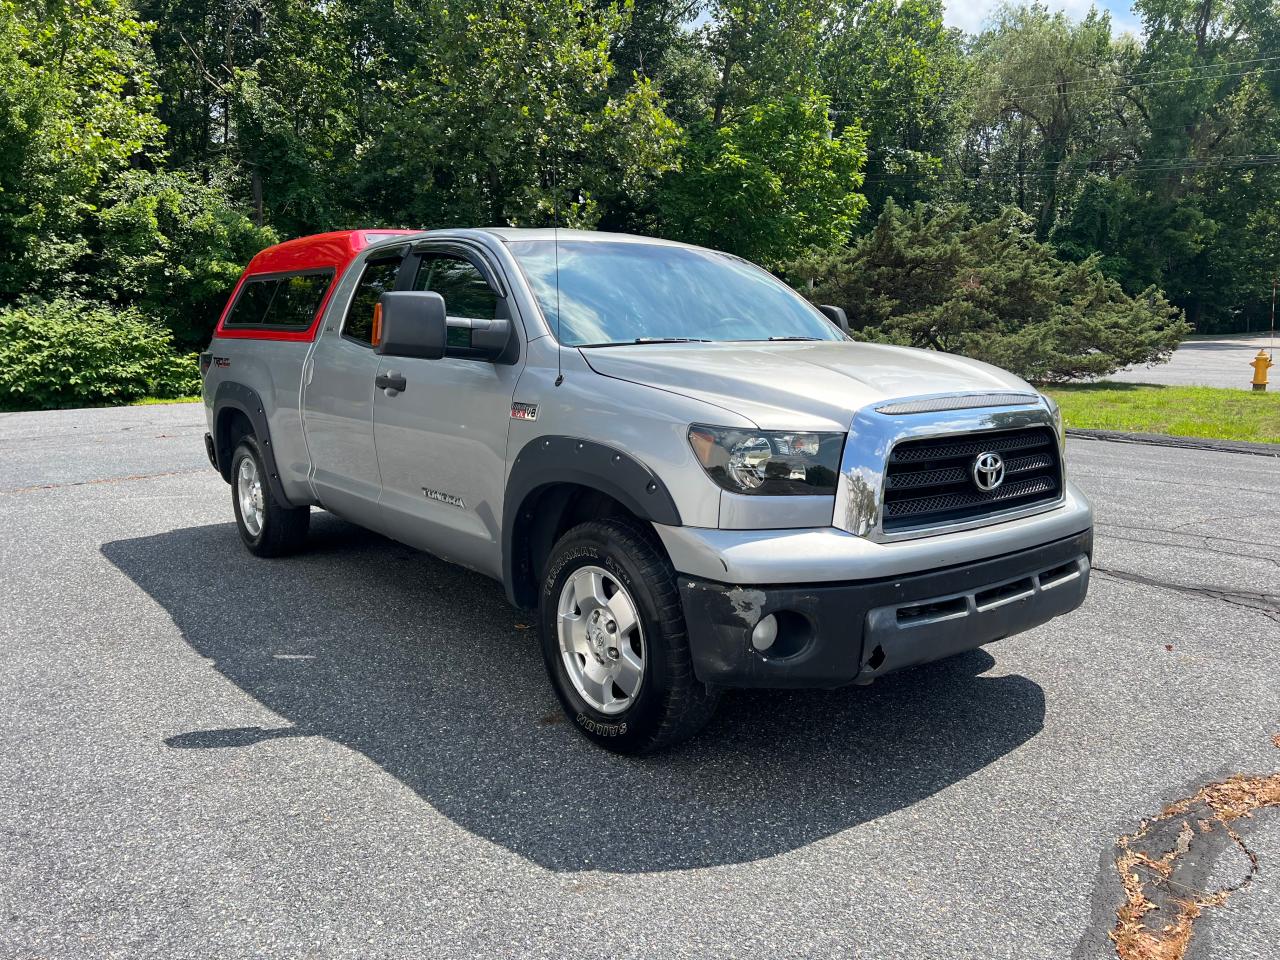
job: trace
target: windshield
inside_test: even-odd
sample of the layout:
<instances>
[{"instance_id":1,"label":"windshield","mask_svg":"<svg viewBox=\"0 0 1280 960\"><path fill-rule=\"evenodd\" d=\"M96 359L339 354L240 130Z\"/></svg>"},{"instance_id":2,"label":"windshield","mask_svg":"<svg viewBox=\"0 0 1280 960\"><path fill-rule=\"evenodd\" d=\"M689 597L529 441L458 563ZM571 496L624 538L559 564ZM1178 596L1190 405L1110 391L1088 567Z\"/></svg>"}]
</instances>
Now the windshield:
<instances>
[{"instance_id":1,"label":"windshield","mask_svg":"<svg viewBox=\"0 0 1280 960\"><path fill-rule=\"evenodd\" d=\"M729 341L788 339L842 340L844 336L798 294L764 271L744 261L711 251L649 243L571 240L559 243L559 341L565 345L590 347L651 341L684 340ZM515 241L508 245L522 266L551 330L557 332L556 246L552 241Z\"/></svg>"}]
</instances>

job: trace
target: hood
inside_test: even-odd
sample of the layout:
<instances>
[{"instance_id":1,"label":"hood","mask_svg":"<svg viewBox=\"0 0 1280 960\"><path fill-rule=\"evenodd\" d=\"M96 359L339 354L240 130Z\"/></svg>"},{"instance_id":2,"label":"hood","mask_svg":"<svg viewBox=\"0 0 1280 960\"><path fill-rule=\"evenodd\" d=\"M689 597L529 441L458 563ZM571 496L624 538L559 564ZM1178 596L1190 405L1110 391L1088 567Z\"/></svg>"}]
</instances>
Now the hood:
<instances>
[{"instance_id":1,"label":"hood","mask_svg":"<svg viewBox=\"0 0 1280 960\"><path fill-rule=\"evenodd\" d=\"M586 361L598 374L650 386L716 405L751 420L761 429L847 430L855 412L866 405L906 397L972 391L1035 391L1021 379L986 363L934 351L869 343L865 342L785 342L646 344L581 349Z\"/></svg>"}]
</instances>

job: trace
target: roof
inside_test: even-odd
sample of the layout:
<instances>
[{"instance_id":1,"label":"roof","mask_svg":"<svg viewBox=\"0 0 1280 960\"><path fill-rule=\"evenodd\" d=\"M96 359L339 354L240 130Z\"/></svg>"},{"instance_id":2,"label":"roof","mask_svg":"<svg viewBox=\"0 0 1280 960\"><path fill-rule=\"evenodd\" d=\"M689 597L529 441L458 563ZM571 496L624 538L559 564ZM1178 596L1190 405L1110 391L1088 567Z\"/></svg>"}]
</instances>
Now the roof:
<instances>
[{"instance_id":1,"label":"roof","mask_svg":"<svg viewBox=\"0 0 1280 960\"><path fill-rule=\"evenodd\" d=\"M506 242L529 241L550 241L557 239L561 242L613 242L651 244L683 247L688 245L674 241L653 237L632 234L570 229L541 228L485 228L483 232L490 233Z\"/></svg>"},{"instance_id":2,"label":"roof","mask_svg":"<svg viewBox=\"0 0 1280 960\"><path fill-rule=\"evenodd\" d=\"M417 234L422 231L385 229L387 230L360 230L338 231L296 238L267 248L255 255L246 268L246 274L258 274L324 268L332 268L340 272L364 249L374 243L397 236Z\"/></svg>"},{"instance_id":3,"label":"roof","mask_svg":"<svg viewBox=\"0 0 1280 960\"><path fill-rule=\"evenodd\" d=\"M388 229L339 231L296 238L264 249L252 258L232 292L215 328L215 337L307 342L315 339L321 317L335 284L335 280L329 282L320 305L310 325L306 328L290 329L247 327L226 327L226 319L247 279L254 276L315 270L332 270L336 280L361 251L373 244L400 236L418 234L422 231Z\"/></svg>"},{"instance_id":4,"label":"roof","mask_svg":"<svg viewBox=\"0 0 1280 960\"><path fill-rule=\"evenodd\" d=\"M488 234L508 243L521 241L598 242L615 242L687 246L669 240L630 234L571 229L484 227L431 231L394 229L368 229L330 232L292 239L263 250L252 259L246 269L246 275L326 268L332 268L339 273L361 252L371 245L398 237L417 236L427 239L436 234Z\"/></svg>"}]
</instances>

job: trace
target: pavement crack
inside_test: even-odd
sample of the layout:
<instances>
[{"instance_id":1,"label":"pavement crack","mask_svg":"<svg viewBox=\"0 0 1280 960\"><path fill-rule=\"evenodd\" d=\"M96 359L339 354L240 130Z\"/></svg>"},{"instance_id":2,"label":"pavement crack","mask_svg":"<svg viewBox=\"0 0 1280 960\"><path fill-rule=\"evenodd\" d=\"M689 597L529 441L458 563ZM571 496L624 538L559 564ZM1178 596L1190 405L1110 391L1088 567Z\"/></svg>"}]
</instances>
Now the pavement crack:
<instances>
[{"instance_id":1,"label":"pavement crack","mask_svg":"<svg viewBox=\"0 0 1280 960\"><path fill-rule=\"evenodd\" d=\"M1264 593L1229 589L1208 585L1193 585L1174 583L1135 573L1098 566L1093 566L1092 572L1117 581L1128 582L1219 601L1261 614L1280 623L1280 596Z\"/></svg>"},{"instance_id":2,"label":"pavement crack","mask_svg":"<svg viewBox=\"0 0 1280 960\"><path fill-rule=\"evenodd\" d=\"M207 472L207 467L197 469L167 471L149 474L140 474L117 477L100 478L62 483L39 484L0 490L0 495L9 495L40 491L82 486L112 484L179 476L187 476Z\"/></svg>"},{"instance_id":3,"label":"pavement crack","mask_svg":"<svg viewBox=\"0 0 1280 960\"><path fill-rule=\"evenodd\" d=\"M1105 536L1112 541L1178 549L1194 552L1210 553L1242 560L1265 562L1280 567L1280 559L1216 548L1208 545L1182 544L1136 537L1127 537L1109 533ZM1184 533L1182 536L1195 536Z\"/></svg>"},{"instance_id":4,"label":"pavement crack","mask_svg":"<svg viewBox=\"0 0 1280 960\"><path fill-rule=\"evenodd\" d=\"M1220 516L1208 517L1192 520L1177 524L1171 530L1180 532L1188 527L1195 526L1206 523L1214 523L1218 522L1242 520L1248 521L1257 519L1250 515L1240 516L1232 515L1230 516Z\"/></svg>"},{"instance_id":5,"label":"pavement crack","mask_svg":"<svg viewBox=\"0 0 1280 960\"><path fill-rule=\"evenodd\" d=\"M1190 943L1196 919L1207 909L1221 906L1234 894L1248 887L1259 870L1259 859L1232 824L1265 808L1280 807L1280 773L1263 776L1236 776L1204 786L1194 794L1170 804L1159 815L1143 820L1136 832L1117 839L1115 865L1125 896L1116 913L1116 924L1109 934L1120 960L1182 960ZM1226 859L1234 857L1236 872L1226 884L1209 883Z\"/></svg>"},{"instance_id":6,"label":"pavement crack","mask_svg":"<svg viewBox=\"0 0 1280 960\"><path fill-rule=\"evenodd\" d=\"M1280 550L1280 543L1275 543L1263 540L1246 540L1218 535L1195 532L1186 532L1180 529L1181 525L1176 528L1168 528L1152 526L1137 526L1118 523L1111 521L1097 521L1095 525L1099 528L1104 528L1136 531L1146 533L1165 533L1178 536L1223 542L1241 545L1259 547L1269 547ZM1155 541L1143 541L1158 545L1163 545L1163 543Z\"/></svg>"}]
</instances>

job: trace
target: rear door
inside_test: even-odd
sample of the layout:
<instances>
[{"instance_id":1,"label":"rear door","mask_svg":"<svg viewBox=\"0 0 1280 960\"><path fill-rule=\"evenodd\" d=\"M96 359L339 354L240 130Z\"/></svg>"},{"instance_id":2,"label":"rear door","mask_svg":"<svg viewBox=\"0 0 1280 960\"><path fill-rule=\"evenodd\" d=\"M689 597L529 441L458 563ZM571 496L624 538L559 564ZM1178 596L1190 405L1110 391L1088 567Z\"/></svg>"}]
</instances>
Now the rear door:
<instances>
[{"instance_id":1,"label":"rear door","mask_svg":"<svg viewBox=\"0 0 1280 960\"><path fill-rule=\"evenodd\" d=\"M399 247L387 252L376 252L356 268L360 275L345 307L335 302L336 311L330 311L304 374L303 427L312 468L311 480L315 496L326 509L362 525L377 528L381 517L378 506L382 487L374 441L374 393L379 359L372 347L374 310L382 293L394 289L407 248Z\"/></svg>"},{"instance_id":2,"label":"rear door","mask_svg":"<svg viewBox=\"0 0 1280 960\"><path fill-rule=\"evenodd\" d=\"M374 399L375 440L382 483L383 524L399 539L451 560L496 576L501 574L500 532L506 449L512 399L523 362L523 346L515 363L497 363L456 354L437 360L384 357L378 373L405 378L405 390L377 390ZM406 259L404 269L413 273L407 288L441 293L450 316L490 319L510 315L503 280L481 251L462 244L441 243L421 248ZM519 322L513 322L513 337L521 334Z\"/></svg>"}]
</instances>

